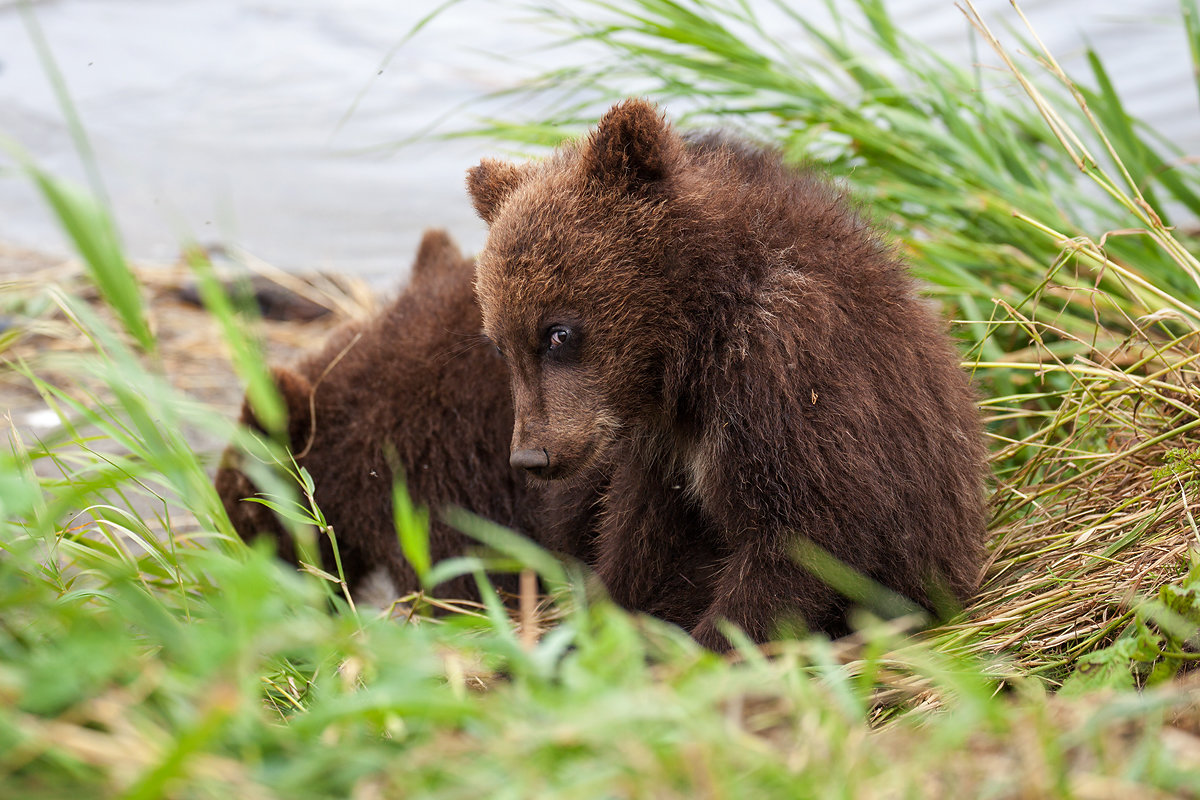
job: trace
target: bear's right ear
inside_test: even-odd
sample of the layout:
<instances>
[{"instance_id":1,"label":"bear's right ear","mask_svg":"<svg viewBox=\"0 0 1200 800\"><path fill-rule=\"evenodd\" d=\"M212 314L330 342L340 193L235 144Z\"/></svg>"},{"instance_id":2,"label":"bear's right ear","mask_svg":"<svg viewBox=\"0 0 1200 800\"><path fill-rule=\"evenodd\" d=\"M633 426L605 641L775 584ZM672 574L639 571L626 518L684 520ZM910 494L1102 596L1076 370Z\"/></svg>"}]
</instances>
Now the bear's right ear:
<instances>
[{"instance_id":1,"label":"bear's right ear","mask_svg":"<svg viewBox=\"0 0 1200 800\"><path fill-rule=\"evenodd\" d=\"M601 119L583 146L583 169L606 184L626 190L633 190L665 178L682 142L655 107L645 100L634 98L615 104Z\"/></svg>"},{"instance_id":2,"label":"bear's right ear","mask_svg":"<svg viewBox=\"0 0 1200 800\"><path fill-rule=\"evenodd\" d=\"M467 171L467 187L476 211L483 220L490 224L503 202L525 178L525 172L519 167L511 163L487 158L481 160L480 164Z\"/></svg>"},{"instance_id":3,"label":"bear's right ear","mask_svg":"<svg viewBox=\"0 0 1200 800\"><path fill-rule=\"evenodd\" d=\"M411 272L410 286L420 286L437 277L445 274L465 262L463 255L449 235L442 229L427 229L423 235Z\"/></svg>"}]
</instances>

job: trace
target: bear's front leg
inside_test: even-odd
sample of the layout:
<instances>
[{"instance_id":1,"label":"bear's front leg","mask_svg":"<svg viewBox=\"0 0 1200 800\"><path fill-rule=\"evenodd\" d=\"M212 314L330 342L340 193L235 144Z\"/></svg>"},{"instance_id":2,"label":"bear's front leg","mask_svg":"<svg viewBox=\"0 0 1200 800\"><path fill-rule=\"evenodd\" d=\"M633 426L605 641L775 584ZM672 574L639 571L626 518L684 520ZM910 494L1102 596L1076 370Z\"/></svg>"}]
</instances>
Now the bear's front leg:
<instances>
[{"instance_id":1,"label":"bear's front leg","mask_svg":"<svg viewBox=\"0 0 1200 800\"><path fill-rule=\"evenodd\" d=\"M599 521L593 566L613 601L627 609L644 612L690 629L711 604L715 569L723 554L696 504L688 499L681 482L665 481L658 475L640 470L632 459L628 459L612 473Z\"/></svg>"},{"instance_id":2,"label":"bear's front leg","mask_svg":"<svg viewBox=\"0 0 1200 800\"><path fill-rule=\"evenodd\" d=\"M720 631L717 622L723 619L737 627L756 643L766 642L778 633L781 624L796 623L810 630L835 630L846 607L846 600L817 576L796 562L792 550L782 536L775 542L756 537L753 541L744 542L725 562L717 578L712 602L691 633L696 641L707 648L721 652L729 650L731 644Z\"/></svg>"}]
</instances>

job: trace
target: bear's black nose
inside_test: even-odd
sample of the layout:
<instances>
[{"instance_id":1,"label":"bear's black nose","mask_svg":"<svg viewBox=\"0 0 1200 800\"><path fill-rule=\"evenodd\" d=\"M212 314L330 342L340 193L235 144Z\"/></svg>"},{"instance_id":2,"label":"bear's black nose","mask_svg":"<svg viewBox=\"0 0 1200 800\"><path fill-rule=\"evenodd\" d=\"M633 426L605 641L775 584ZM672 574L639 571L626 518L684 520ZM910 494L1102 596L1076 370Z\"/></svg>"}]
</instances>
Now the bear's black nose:
<instances>
[{"instance_id":1,"label":"bear's black nose","mask_svg":"<svg viewBox=\"0 0 1200 800\"><path fill-rule=\"evenodd\" d=\"M510 465L515 468L522 468L528 470L532 470L543 469L549 466L549 459L547 451L544 449L524 449L513 451L510 457Z\"/></svg>"}]
</instances>

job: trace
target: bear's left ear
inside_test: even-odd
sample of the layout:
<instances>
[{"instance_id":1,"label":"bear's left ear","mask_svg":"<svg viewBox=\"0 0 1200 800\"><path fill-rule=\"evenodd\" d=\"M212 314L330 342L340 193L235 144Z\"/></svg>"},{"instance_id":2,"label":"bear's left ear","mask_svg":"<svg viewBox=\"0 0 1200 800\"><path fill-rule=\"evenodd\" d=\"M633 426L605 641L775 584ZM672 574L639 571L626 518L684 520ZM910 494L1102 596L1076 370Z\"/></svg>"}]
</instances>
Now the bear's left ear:
<instances>
[{"instance_id":1,"label":"bear's left ear","mask_svg":"<svg viewBox=\"0 0 1200 800\"><path fill-rule=\"evenodd\" d=\"M676 150L682 143L654 106L642 99L629 99L614 106L604 115L584 146L583 155L585 170L605 183L627 190L633 190L666 177Z\"/></svg>"},{"instance_id":2,"label":"bear's left ear","mask_svg":"<svg viewBox=\"0 0 1200 800\"><path fill-rule=\"evenodd\" d=\"M467 187L476 211L485 222L491 223L503 202L513 190L523 182L526 172L512 163L486 158L481 160L480 164L467 171Z\"/></svg>"}]
</instances>

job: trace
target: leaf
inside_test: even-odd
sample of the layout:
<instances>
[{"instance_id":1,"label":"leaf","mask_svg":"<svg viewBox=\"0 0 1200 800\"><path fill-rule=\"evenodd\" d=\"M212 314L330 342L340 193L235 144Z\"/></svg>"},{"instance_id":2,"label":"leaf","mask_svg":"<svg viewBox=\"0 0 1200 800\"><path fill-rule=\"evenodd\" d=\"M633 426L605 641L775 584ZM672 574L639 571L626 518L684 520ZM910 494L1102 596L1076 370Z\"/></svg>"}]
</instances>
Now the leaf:
<instances>
[{"instance_id":1,"label":"leaf","mask_svg":"<svg viewBox=\"0 0 1200 800\"><path fill-rule=\"evenodd\" d=\"M24 167L39 189L82 258L90 276L106 301L117 314L126 330L131 334L143 350L153 353L156 343L145 316L139 283L127 264L121 251L117 231L109 213L94 197L43 172L26 159L22 158Z\"/></svg>"},{"instance_id":2,"label":"leaf","mask_svg":"<svg viewBox=\"0 0 1200 800\"><path fill-rule=\"evenodd\" d=\"M1077 696L1093 691L1108 689L1124 689L1131 690L1135 688L1135 681L1130 667L1139 644L1132 638L1122 638L1108 647L1089 654L1079 659L1073 672L1064 683L1059 694L1066 697Z\"/></svg>"},{"instance_id":3,"label":"leaf","mask_svg":"<svg viewBox=\"0 0 1200 800\"><path fill-rule=\"evenodd\" d=\"M427 508L415 506L404 482L402 471L397 470L397 478L393 485L393 517L402 552L412 566L423 586L430 589L432 585L427 582L431 567L431 558L429 544L429 514Z\"/></svg>"},{"instance_id":4,"label":"leaf","mask_svg":"<svg viewBox=\"0 0 1200 800\"><path fill-rule=\"evenodd\" d=\"M219 324L225 341L229 347L235 371L246 384L246 396L257 420L270 434L281 438L286 425L287 413L284 402L271 376L260 346L247 331L246 320L237 312L233 301L216 276L210 260L201 248L192 245L185 250L186 260L196 278L198 291L206 309Z\"/></svg>"},{"instance_id":5,"label":"leaf","mask_svg":"<svg viewBox=\"0 0 1200 800\"><path fill-rule=\"evenodd\" d=\"M520 534L493 522L486 520L460 508L448 508L443 515L446 522L485 545L513 559L524 567L531 569L538 573L551 591L568 584L567 574L560 560L554 555Z\"/></svg>"}]
</instances>

